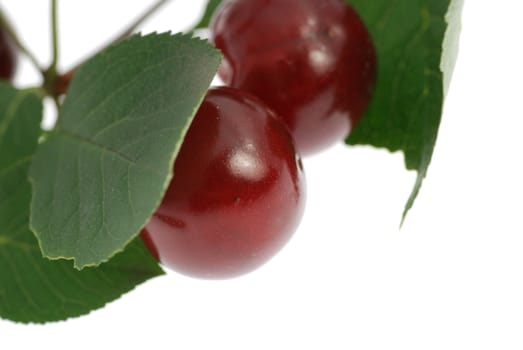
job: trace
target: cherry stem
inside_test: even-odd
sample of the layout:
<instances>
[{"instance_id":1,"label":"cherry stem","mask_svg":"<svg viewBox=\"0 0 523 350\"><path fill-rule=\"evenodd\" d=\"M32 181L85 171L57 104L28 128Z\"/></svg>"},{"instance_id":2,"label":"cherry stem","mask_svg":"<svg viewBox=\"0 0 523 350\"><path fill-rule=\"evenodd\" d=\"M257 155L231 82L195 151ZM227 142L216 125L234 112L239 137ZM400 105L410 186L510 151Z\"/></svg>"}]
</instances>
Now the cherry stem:
<instances>
[{"instance_id":1,"label":"cherry stem","mask_svg":"<svg viewBox=\"0 0 523 350\"><path fill-rule=\"evenodd\" d=\"M45 70L41 64L37 60L35 55L24 45L9 22L7 20L2 10L0 10L0 27L2 27L6 33L11 39L14 44L22 54L24 54L32 63L37 70L43 75L45 74Z\"/></svg>"},{"instance_id":2,"label":"cherry stem","mask_svg":"<svg viewBox=\"0 0 523 350\"><path fill-rule=\"evenodd\" d=\"M58 11L57 0L51 0L51 28L52 50L52 59L51 63L49 67L44 73L44 88L48 91L54 102L58 112L60 107L59 95L55 91L55 86L59 78L58 70L59 52L58 24Z\"/></svg>"},{"instance_id":3,"label":"cherry stem","mask_svg":"<svg viewBox=\"0 0 523 350\"><path fill-rule=\"evenodd\" d=\"M162 7L172 0L159 0L149 8L139 17L134 21L118 35L108 43L96 52L102 51L113 45L122 41L132 35L135 30L153 15ZM92 56L85 60L75 66L66 72L63 76L72 76L77 69L86 61Z\"/></svg>"},{"instance_id":4,"label":"cherry stem","mask_svg":"<svg viewBox=\"0 0 523 350\"><path fill-rule=\"evenodd\" d=\"M162 7L167 4L171 0L159 0L154 4L144 13L128 26L128 28L126 29L109 44L106 47L119 42L125 39L131 35L136 29L153 15Z\"/></svg>"},{"instance_id":5,"label":"cherry stem","mask_svg":"<svg viewBox=\"0 0 523 350\"><path fill-rule=\"evenodd\" d=\"M59 48L58 29L57 0L51 0L51 22L52 44L52 61L50 66L48 70L51 75L56 75L59 57Z\"/></svg>"}]
</instances>

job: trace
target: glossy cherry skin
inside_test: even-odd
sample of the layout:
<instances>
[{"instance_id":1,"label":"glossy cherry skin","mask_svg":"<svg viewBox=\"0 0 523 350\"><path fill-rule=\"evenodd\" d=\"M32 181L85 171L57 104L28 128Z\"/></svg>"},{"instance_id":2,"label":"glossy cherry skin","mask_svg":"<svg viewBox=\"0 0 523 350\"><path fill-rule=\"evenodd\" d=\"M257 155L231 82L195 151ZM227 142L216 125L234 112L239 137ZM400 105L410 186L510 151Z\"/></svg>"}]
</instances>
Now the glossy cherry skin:
<instances>
[{"instance_id":1,"label":"glossy cherry skin","mask_svg":"<svg viewBox=\"0 0 523 350\"><path fill-rule=\"evenodd\" d=\"M17 59L16 50L14 44L9 36L5 32L1 27L0 29L0 79L5 80L12 80L15 72L17 63Z\"/></svg>"},{"instance_id":2,"label":"glossy cherry skin","mask_svg":"<svg viewBox=\"0 0 523 350\"><path fill-rule=\"evenodd\" d=\"M376 56L372 40L364 24L354 9L341 0L231 0L224 3L214 16L211 25L211 40L225 55L219 74L226 84L249 92L259 97L277 112L285 120L295 139L298 149L302 155L314 153L344 139L359 120L369 103L374 87L376 72Z\"/></svg>"},{"instance_id":3,"label":"glossy cherry skin","mask_svg":"<svg viewBox=\"0 0 523 350\"><path fill-rule=\"evenodd\" d=\"M285 125L258 99L236 89L223 87L212 89L208 92L187 133L174 165L174 174L161 204L140 235L152 253L165 265L173 270L192 277L215 279L231 278L250 272L265 263L281 249L294 233L303 214L305 199L305 180L300 158L296 153L293 141Z\"/></svg>"}]
</instances>

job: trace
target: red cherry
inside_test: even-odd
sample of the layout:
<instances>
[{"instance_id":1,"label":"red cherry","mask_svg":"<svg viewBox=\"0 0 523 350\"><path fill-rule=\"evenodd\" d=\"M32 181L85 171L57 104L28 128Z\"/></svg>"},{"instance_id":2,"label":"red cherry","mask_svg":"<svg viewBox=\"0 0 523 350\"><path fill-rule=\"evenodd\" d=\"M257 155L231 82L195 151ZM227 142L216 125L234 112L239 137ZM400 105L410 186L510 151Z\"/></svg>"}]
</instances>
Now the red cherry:
<instances>
[{"instance_id":1,"label":"red cherry","mask_svg":"<svg viewBox=\"0 0 523 350\"><path fill-rule=\"evenodd\" d=\"M7 80L12 80L15 72L17 63L16 50L14 44L11 39L6 33L4 29L0 28L0 79Z\"/></svg>"},{"instance_id":2,"label":"red cherry","mask_svg":"<svg viewBox=\"0 0 523 350\"><path fill-rule=\"evenodd\" d=\"M167 267L192 277L209 278L230 278L252 271L267 261L283 247L296 229L303 213L305 198L305 181L302 166L287 128L262 102L246 93L232 88L222 87L209 90L188 131L174 165L174 175L160 206L140 235L152 253Z\"/></svg>"},{"instance_id":3,"label":"red cherry","mask_svg":"<svg viewBox=\"0 0 523 350\"><path fill-rule=\"evenodd\" d=\"M219 74L226 84L249 92L259 97L271 107L284 119L295 139L300 154L311 154L345 138L351 129L359 120L366 108L373 92L376 72L376 60L375 51L370 35L355 10L341 0L231 0L224 3L214 16L211 26L211 39L224 55L224 61Z\"/></svg>"}]
</instances>

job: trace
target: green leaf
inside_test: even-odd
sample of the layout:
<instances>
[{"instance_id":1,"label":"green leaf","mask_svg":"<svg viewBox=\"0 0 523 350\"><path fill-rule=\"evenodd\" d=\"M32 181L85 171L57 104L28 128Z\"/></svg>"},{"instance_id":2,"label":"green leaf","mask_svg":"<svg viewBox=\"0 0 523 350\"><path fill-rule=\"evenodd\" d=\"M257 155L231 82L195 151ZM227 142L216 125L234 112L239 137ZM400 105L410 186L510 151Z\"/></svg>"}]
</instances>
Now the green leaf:
<instances>
[{"instance_id":1,"label":"green leaf","mask_svg":"<svg viewBox=\"0 0 523 350\"><path fill-rule=\"evenodd\" d=\"M42 113L41 99L30 91L18 91L4 83L0 83L0 317L19 322L45 322L61 320L71 317L81 315L100 307L148 279L163 273L158 264L145 249L140 241L133 242L124 253L120 254L108 263L96 269L75 270L69 261L51 261L42 257L37 240L29 229L30 185L27 179L31 158L37 146L37 141L40 134L40 124Z\"/></svg>"},{"instance_id":2,"label":"green leaf","mask_svg":"<svg viewBox=\"0 0 523 350\"><path fill-rule=\"evenodd\" d=\"M211 19L218 6L221 4L222 0L209 0L206 6L203 16L200 21L194 28L195 29L200 29L209 27Z\"/></svg>"},{"instance_id":3,"label":"green leaf","mask_svg":"<svg viewBox=\"0 0 523 350\"><path fill-rule=\"evenodd\" d=\"M405 208L403 219L411 208L418 194L427 172L435 145L442 113L444 93L444 77L441 69L446 70L446 83L448 84L456 53L462 0L348 0L358 11L370 29L377 49L379 70L375 95L366 115L347 140L349 144L368 144L378 147L383 147L393 151L403 150L407 169L418 170L417 178L414 188ZM454 48L449 56L444 49L444 38L449 48Z\"/></svg>"},{"instance_id":4,"label":"green leaf","mask_svg":"<svg viewBox=\"0 0 523 350\"><path fill-rule=\"evenodd\" d=\"M192 119L207 90L220 62L220 54L206 42L183 35L164 34L134 36L97 55L80 68L73 80L61 111L57 127L38 149L32 164L30 175L34 193L31 208L31 226L38 238L44 256L53 259L65 258L74 260L75 267L95 266L110 259L114 254L123 249L138 234L159 204L172 175L173 162Z\"/></svg>"}]
</instances>

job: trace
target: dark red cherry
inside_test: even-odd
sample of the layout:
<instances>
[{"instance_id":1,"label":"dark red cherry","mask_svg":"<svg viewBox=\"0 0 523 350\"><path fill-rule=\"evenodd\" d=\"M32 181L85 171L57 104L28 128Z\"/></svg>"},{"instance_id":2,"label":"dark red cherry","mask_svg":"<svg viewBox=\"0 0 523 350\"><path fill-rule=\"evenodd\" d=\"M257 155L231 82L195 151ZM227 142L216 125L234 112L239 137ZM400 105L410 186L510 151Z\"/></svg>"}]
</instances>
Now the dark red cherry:
<instances>
[{"instance_id":1,"label":"dark red cherry","mask_svg":"<svg viewBox=\"0 0 523 350\"><path fill-rule=\"evenodd\" d=\"M303 214L305 198L305 182L302 166L287 128L260 100L236 89L222 87L209 90L188 131L174 165L174 175L161 204L142 232L141 237L154 255L167 267L193 277L217 279L234 277L252 271L266 262L282 248L296 229Z\"/></svg>"},{"instance_id":2,"label":"dark red cherry","mask_svg":"<svg viewBox=\"0 0 523 350\"><path fill-rule=\"evenodd\" d=\"M216 12L211 25L211 39L217 48L222 50L224 58L219 74L226 84L245 90L259 97L277 112L285 121L293 134L299 151L303 154L313 153L345 138L351 129L359 120L366 108L373 92L376 72L376 61L375 50L370 36L364 24L354 9L341 0L229 0Z\"/></svg>"},{"instance_id":3,"label":"dark red cherry","mask_svg":"<svg viewBox=\"0 0 523 350\"><path fill-rule=\"evenodd\" d=\"M14 76L15 71L17 63L17 59L16 50L14 44L11 39L7 34L4 29L0 28L0 79L7 80L11 80Z\"/></svg>"}]
</instances>

